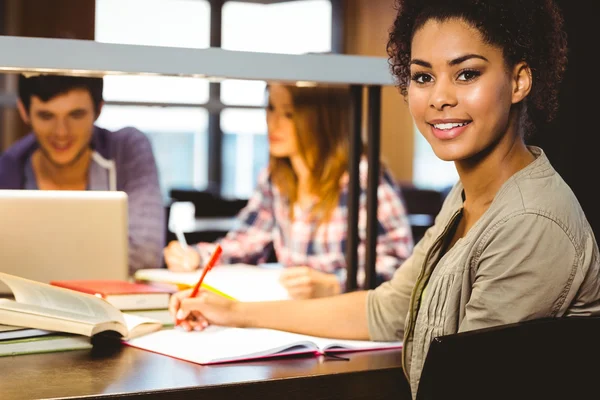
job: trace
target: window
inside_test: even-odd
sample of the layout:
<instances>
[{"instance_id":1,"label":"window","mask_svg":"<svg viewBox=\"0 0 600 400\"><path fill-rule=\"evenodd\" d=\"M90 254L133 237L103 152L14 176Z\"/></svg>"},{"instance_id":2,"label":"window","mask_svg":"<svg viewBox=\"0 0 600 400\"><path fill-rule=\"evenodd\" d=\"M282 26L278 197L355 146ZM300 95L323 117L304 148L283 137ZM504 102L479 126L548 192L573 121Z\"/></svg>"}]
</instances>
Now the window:
<instances>
[{"instance_id":1,"label":"window","mask_svg":"<svg viewBox=\"0 0 600 400\"><path fill-rule=\"evenodd\" d=\"M174 77L132 76L106 76L104 97L107 104L97 122L99 126L111 129L133 126L144 132L150 139L158 165L161 188L166 198L171 188L177 187L205 189L217 174L209 175L209 166L221 165L220 182L214 182L224 196L246 198L252 194L258 174L268 164L268 145L264 107L266 82L227 80L212 85L219 85L221 95L211 98L208 80ZM226 0L221 9L221 47L230 50L300 54L310 52L330 52L332 36L332 6L330 0L301 0L271 4L261 4ZM96 40L102 42L173 47L206 48L210 46L211 0L96 0ZM208 150L209 141L216 138L221 140L221 154L211 154Z\"/></svg>"},{"instance_id":2,"label":"window","mask_svg":"<svg viewBox=\"0 0 600 400\"><path fill-rule=\"evenodd\" d=\"M332 6L330 0L308 0L286 2L268 5L233 1L229 1L224 4L222 16L222 45L223 49L274 53L300 54L312 52L318 53L331 51L332 25ZM222 160L222 191L224 195L244 198L250 196L256 184L257 175L268 164L268 141L266 135L266 117L264 111L255 109L226 108L221 114L221 129L223 133ZM266 82L226 80L221 85L221 102L225 105L253 107L264 107Z\"/></svg>"},{"instance_id":3,"label":"window","mask_svg":"<svg viewBox=\"0 0 600 400\"><path fill-rule=\"evenodd\" d=\"M208 139L207 127L208 113L205 109L195 108L144 106L125 106L105 105L96 124L102 127L112 130L117 130L127 126L133 126L146 134L151 142L159 173L159 179L162 193L166 201L169 197L169 190L174 187L191 187L202 188L208 185L207 159Z\"/></svg>"},{"instance_id":4,"label":"window","mask_svg":"<svg viewBox=\"0 0 600 400\"><path fill-rule=\"evenodd\" d=\"M226 2L223 8L222 23L222 48L230 50L235 50L274 53L295 54L301 54L311 52L331 52L332 20L331 2L327 0L304 0L278 3L269 5L230 1Z\"/></svg>"},{"instance_id":5,"label":"window","mask_svg":"<svg viewBox=\"0 0 600 400\"><path fill-rule=\"evenodd\" d=\"M267 165L269 157L268 148L268 142L266 134L266 114L264 110L227 108L221 114L221 129L223 133L223 183L222 194L227 197L246 198L251 195L256 185L256 179L261 170Z\"/></svg>"},{"instance_id":6,"label":"window","mask_svg":"<svg viewBox=\"0 0 600 400\"><path fill-rule=\"evenodd\" d=\"M195 48L205 48L209 46L210 40L210 6L208 1L202 0L96 0L95 35L95 40L99 42L144 45Z\"/></svg>"},{"instance_id":7,"label":"window","mask_svg":"<svg viewBox=\"0 0 600 400\"><path fill-rule=\"evenodd\" d=\"M197 106L207 103L209 96L208 81L199 79L174 77L134 76L105 76L104 81L104 97L106 104L97 122L99 126L112 130L133 126L145 133L151 142L158 169L161 188L164 198L168 201L169 189L176 187L206 188L208 182L208 114L207 110ZM202 0L96 0L95 36L97 41L113 43L198 48L208 48L210 39L210 3ZM160 106L151 106L152 102ZM180 107L187 104L191 107Z\"/></svg>"}]
</instances>

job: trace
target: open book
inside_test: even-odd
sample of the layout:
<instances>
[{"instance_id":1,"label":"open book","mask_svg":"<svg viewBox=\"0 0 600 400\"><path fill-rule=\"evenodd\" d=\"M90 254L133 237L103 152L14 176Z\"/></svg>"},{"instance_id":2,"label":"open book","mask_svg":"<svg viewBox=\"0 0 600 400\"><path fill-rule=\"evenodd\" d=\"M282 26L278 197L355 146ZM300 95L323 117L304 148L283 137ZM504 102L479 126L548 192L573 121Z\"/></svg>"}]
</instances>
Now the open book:
<instances>
[{"instance_id":1,"label":"open book","mask_svg":"<svg viewBox=\"0 0 600 400\"><path fill-rule=\"evenodd\" d=\"M26 279L0 272L0 280L10 288L15 299L0 299L0 324L32 328L69 333L91 337L101 334L106 334L124 339L132 338L162 329L162 325L159 321L121 313L118 309L99 297Z\"/></svg>"},{"instance_id":2,"label":"open book","mask_svg":"<svg viewBox=\"0 0 600 400\"><path fill-rule=\"evenodd\" d=\"M323 354L401 348L403 342L381 342L331 339L297 334L278 330L250 328L234 328L215 326L210 326L203 331L199 332L194 331L188 332L178 329L163 330L130 340L126 341L127 345L199 364L213 364L255 359L261 359L301 354Z\"/></svg>"}]
</instances>

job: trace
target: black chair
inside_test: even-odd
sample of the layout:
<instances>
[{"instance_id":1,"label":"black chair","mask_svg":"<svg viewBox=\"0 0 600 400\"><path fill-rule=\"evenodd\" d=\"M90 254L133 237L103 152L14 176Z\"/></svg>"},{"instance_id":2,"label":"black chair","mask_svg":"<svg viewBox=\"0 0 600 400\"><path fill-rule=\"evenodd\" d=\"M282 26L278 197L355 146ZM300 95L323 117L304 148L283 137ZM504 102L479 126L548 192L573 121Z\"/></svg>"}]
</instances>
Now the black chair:
<instances>
[{"instance_id":1,"label":"black chair","mask_svg":"<svg viewBox=\"0 0 600 400\"><path fill-rule=\"evenodd\" d=\"M422 238L426 230L433 225L435 217L441 208L446 194L443 192L431 189L424 189L416 187L411 183L405 182L400 184L401 190L409 220L414 241L416 243Z\"/></svg>"},{"instance_id":2,"label":"black chair","mask_svg":"<svg viewBox=\"0 0 600 400\"><path fill-rule=\"evenodd\" d=\"M247 200L243 199L225 198L210 191L199 191L191 189L172 189L170 192L170 197L173 202L178 201L188 201L193 203L195 207L195 218L223 218L228 219L236 216L241 209L247 204ZM185 233L186 240L190 243L207 242L212 242L224 236L228 231L216 227L213 229L204 229L200 231L190 232ZM176 240L175 235L167 229L167 243L171 240Z\"/></svg>"},{"instance_id":3,"label":"black chair","mask_svg":"<svg viewBox=\"0 0 600 400\"><path fill-rule=\"evenodd\" d=\"M542 319L437 337L432 341L425 363L417 395L417 400L460 399L600 399L600 317L567 317L569 318Z\"/></svg>"},{"instance_id":4,"label":"black chair","mask_svg":"<svg viewBox=\"0 0 600 400\"><path fill-rule=\"evenodd\" d=\"M187 189L172 189L170 192L170 198L174 201L188 201L193 203L195 207L195 217L229 217L237 215L240 210L247 204L248 199L226 198L210 191L202 191Z\"/></svg>"}]
</instances>

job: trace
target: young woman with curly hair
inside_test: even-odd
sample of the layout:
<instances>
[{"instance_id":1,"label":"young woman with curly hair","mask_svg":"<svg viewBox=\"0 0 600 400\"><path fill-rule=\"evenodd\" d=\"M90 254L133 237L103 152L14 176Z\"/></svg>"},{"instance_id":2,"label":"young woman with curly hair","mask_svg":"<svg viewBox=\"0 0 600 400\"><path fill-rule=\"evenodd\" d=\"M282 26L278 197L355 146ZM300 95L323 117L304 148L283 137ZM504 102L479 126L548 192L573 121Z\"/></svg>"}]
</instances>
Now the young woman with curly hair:
<instances>
[{"instance_id":1,"label":"young woman with curly hair","mask_svg":"<svg viewBox=\"0 0 600 400\"><path fill-rule=\"evenodd\" d=\"M415 397L429 343L436 336L541 318L600 314L600 270L598 248L589 224L573 192L553 168L542 149L526 145L524 137L539 121L551 119L557 107L557 91L566 63L566 41L561 14L553 0L400 0L388 47L393 72L418 127L438 157L455 163L460 179L448 196L434 224L416 246L412 255L396 272L392 280L371 291L360 291L320 300L263 303L236 303L208 294L190 300L185 292L172 297L171 312L188 317L186 328L201 328L211 324L275 328L313 335L351 339L404 340L403 365Z\"/></svg>"}]
</instances>

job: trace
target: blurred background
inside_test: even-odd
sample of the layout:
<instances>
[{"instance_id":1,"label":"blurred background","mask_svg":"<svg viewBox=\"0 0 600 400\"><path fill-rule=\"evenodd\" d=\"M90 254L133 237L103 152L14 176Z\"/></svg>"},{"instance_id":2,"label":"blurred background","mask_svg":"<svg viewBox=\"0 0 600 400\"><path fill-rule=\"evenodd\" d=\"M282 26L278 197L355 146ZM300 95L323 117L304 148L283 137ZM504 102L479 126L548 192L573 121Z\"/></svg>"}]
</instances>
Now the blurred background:
<instances>
[{"instance_id":1,"label":"blurred background","mask_svg":"<svg viewBox=\"0 0 600 400\"><path fill-rule=\"evenodd\" d=\"M230 50L293 54L316 53L336 53L386 57L387 34L396 12L393 0L249 0L245 1L197 0L0 0L0 34L17 36L84 39L110 43L197 48L219 47ZM150 138L158 165L161 188L167 207L174 200L196 201L196 215L201 217L205 207L213 207L207 216L234 215L252 193L258 173L268 162L268 146L264 108L266 82L233 80L211 81L205 79L149 76L106 76L104 96L106 104L96 125L112 130L134 125ZM418 191L417 197L408 199L409 213L416 203L432 202L428 209L439 207L444 193L458 179L453 164L439 161L414 126L404 101L396 88L386 86L383 90L381 119L382 159L407 191ZM548 127L547 135L532 141L545 149L555 166L573 188L594 227L598 227L598 213L588 180L580 171L594 169L593 160L581 155L581 150L590 139L585 130L576 129L575 75L579 66L573 44L578 42L574 27L585 13L581 3L561 0L572 48L558 119ZM16 75L0 75L0 153L28 132L16 113ZM216 228L210 235L198 239L209 239L220 231Z\"/></svg>"}]
</instances>

